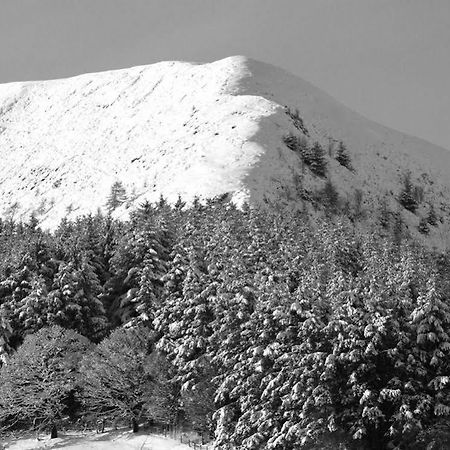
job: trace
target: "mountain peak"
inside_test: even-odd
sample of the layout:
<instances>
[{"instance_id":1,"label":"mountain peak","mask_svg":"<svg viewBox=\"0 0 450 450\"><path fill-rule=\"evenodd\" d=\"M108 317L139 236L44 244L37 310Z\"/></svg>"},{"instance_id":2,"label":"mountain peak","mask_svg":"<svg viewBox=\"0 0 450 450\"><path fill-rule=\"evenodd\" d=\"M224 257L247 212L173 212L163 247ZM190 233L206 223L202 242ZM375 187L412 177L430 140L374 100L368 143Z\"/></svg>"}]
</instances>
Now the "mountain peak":
<instances>
[{"instance_id":1,"label":"mountain peak","mask_svg":"<svg viewBox=\"0 0 450 450\"><path fill-rule=\"evenodd\" d=\"M311 142L318 141L327 150L328 178L335 184L343 198L350 201L355 190L363 192L366 205L376 205L381 198L387 198L393 209L397 207L397 197L404 173L411 173L414 183L423 185L426 202L443 203L442 199L449 199L450 152L415 138L402 134L361 117L309 83L277 67L242 56L234 56L211 63L199 64L172 61L105 72L82 75L68 79L0 85L0 152L3 168L0 174L0 215L25 219L34 213L45 226L54 226L62 217L94 212L99 208L104 209L112 184L119 182L125 187L128 201L115 213L125 217L130 209L146 200L155 201L162 195L173 202L180 196L190 202L194 197L209 198L226 193L238 204L245 202L260 204L298 203L314 197L314 192L323 188L324 180L316 178L306 170L298 155L283 143L287 135L294 134ZM350 171L336 163L332 147L342 140L348 148L354 170Z\"/></svg>"}]
</instances>

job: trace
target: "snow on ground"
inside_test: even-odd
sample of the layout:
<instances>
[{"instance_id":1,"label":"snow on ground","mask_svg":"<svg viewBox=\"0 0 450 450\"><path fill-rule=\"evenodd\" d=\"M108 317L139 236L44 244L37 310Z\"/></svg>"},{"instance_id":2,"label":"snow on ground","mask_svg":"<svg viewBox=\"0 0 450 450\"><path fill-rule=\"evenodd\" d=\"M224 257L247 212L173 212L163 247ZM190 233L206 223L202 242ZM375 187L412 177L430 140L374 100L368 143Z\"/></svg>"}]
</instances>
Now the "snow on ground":
<instances>
[{"instance_id":1,"label":"snow on ground","mask_svg":"<svg viewBox=\"0 0 450 450\"><path fill-rule=\"evenodd\" d=\"M236 56L207 64L167 62L52 81L0 84L0 216L26 219L34 211L44 226L52 227L65 215L74 216L104 208L112 183L119 180L126 186L129 200L116 214L125 218L129 209L147 200L156 201L161 194L173 202L180 195L188 201L197 196L205 198L227 193L239 204L245 201L260 204L287 204L297 201L303 188L313 192L324 186L324 180L314 180L302 167L298 157L283 144L283 137L292 132L300 134L284 108L298 109L310 141L320 141L326 149L330 142L345 141L352 159L353 172L341 167L332 156L328 158L329 177L343 197L352 203L356 190L363 192L363 206L373 210L384 197L393 212L399 207L396 199L401 188L403 174L410 170L413 182L424 189L424 203L416 216L403 212L405 221L415 228L431 202L440 216L450 217L450 152L419 139L408 136L368 120L347 108L307 82L276 67L240 56ZM436 233L446 233L442 226Z\"/></svg>"},{"instance_id":2,"label":"snow on ground","mask_svg":"<svg viewBox=\"0 0 450 450\"><path fill-rule=\"evenodd\" d=\"M160 436L151 435L147 435L142 432L134 434L130 431L111 431L101 434L96 434L93 432L84 435L80 433L61 433L59 438L50 440L49 437L43 437L38 442L35 437L24 438L0 444L0 450L24 450L51 449L62 448L70 450L172 450L188 450L190 447L172 439Z\"/></svg>"}]
</instances>

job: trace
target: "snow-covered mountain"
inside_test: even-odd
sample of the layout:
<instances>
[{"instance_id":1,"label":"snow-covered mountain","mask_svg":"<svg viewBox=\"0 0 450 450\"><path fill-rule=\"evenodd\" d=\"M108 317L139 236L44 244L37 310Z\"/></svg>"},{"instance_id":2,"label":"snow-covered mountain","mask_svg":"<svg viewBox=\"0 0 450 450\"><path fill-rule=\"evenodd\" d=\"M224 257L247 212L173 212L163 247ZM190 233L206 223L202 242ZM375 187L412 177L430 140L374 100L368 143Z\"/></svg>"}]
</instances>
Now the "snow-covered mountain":
<instances>
[{"instance_id":1,"label":"snow-covered mountain","mask_svg":"<svg viewBox=\"0 0 450 450\"><path fill-rule=\"evenodd\" d=\"M342 166L332 156L327 156L328 176L342 198L352 202L357 191L361 195L366 208L374 209L384 198L392 211L401 210L397 200L405 174L410 171L412 183L423 190L423 200L416 215L402 210L408 223L415 226L432 203L440 219L449 216L450 188L450 151L379 125L350 110L307 82L276 67L243 57L237 56L206 64L167 62L121 70L84 75L62 80L0 84L0 215L26 219L34 211L45 226L53 226L62 217L91 212L104 208L113 183L120 180L126 189L128 200L115 214L125 216L128 209L146 200L155 201L162 195L170 200L214 197L226 193L238 204L243 202L276 204L297 203L299 198L323 188L325 180L315 177L302 166L299 156L285 145L284 138L290 133L305 137L311 142L318 141L328 150L329 144L343 140L352 160L353 172ZM289 112L297 109L302 122L295 120ZM435 233L445 233L445 226L440 224Z\"/></svg>"}]
</instances>

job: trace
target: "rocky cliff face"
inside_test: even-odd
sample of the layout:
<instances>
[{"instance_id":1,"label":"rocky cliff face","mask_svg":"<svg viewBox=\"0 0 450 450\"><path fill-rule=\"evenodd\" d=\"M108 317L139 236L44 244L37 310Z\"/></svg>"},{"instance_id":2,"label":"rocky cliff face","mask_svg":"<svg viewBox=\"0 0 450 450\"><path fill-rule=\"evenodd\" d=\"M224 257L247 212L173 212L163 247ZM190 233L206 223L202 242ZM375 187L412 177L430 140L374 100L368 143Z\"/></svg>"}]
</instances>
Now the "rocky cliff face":
<instances>
[{"instance_id":1,"label":"rocky cliff face","mask_svg":"<svg viewBox=\"0 0 450 450\"><path fill-rule=\"evenodd\" d=\"M115 211L115 215L125 217L130 209L146 200L155 201L162 195L173 202L180 196L189 201L195 197L208 198L226 193L238 204L245 202L271 205L309 203L330 179L343 201L351 205L356 194L366 211L373 211L382 203L403 216L406 224L415 229L432 204L442 221L430 234L441 237L445 234L450 196L450 151L379 125L360 116L310 84L273 66L243 57L232 57L209 64L168 62L53 81L0 84L0 215L24 220L34 212L44 226L54 226L64 215L75 216L104 208L113 183L120 181L127 191L127 202ZM316 177L303 163L299 155L285 145L284 138L290 134L320 143L326 151L327 178ZM420 190L420 202L415 214L403 209L397 200L407 173L411 174L411 183ZM344 141L354 170L349 170L335 160L338 141Z\"/></svg>"}]
</instances>

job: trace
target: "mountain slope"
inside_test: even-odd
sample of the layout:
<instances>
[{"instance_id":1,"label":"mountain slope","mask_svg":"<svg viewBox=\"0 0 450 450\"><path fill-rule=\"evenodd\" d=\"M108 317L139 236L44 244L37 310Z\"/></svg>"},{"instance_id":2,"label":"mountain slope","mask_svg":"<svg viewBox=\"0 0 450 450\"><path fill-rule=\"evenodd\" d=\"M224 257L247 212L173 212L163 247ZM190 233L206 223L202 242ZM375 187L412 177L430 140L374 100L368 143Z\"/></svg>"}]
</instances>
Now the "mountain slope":
<instances>
[{"instance_id":1,"label":"mountain slope","mask_svg":"<svg viewBox=\"0 0 450 450\"><path fill-rule=\"evenodd\" d=\"M205 198L227 193L239 204L243 202L276 204L295 203L323 188L325 181L313 176L302 166L299 156L284 144L283 139L290 133L304 135L310 142L318 141L324 146L342 140L349 150L354 170L350 171L338 164L332 156L327 158L329 177L342 197L352 203L355 192L362 192L364 206L373 210L384 198L392 211L399 210L413 229L432 202L441 218L448 217L447 204L450 199L450 152L419 139L408 136L365 119L310 84L273 66L242 57L232 57L209 64L168 62L122 70L78 76L70 79L0 85L0 214L24 219L34 212L45 226L53 226L63 216L91 212L104 207L112 184L118 180L126 186L129 202L115 213L125 217L127 208L147 200L154 201L163 195L173 202L180 195L189 201L196 196ZM396 200L401 189L403 176L410 171L412 182L423 190L423 201L416 215L403 211ZM304 126L298 127L286 108L298 111Z\"/></svg>"}]
</instances>

